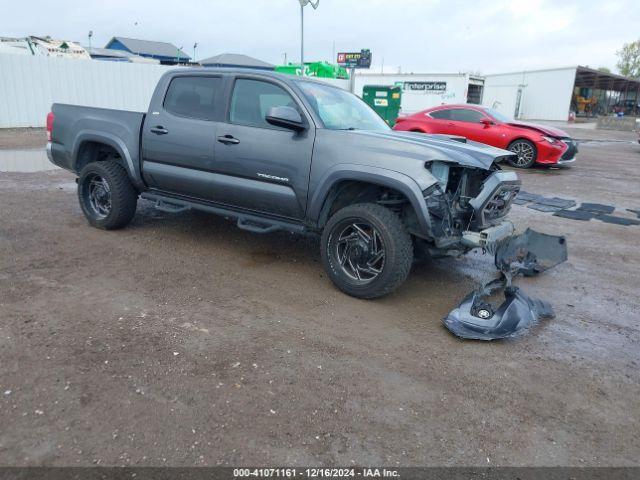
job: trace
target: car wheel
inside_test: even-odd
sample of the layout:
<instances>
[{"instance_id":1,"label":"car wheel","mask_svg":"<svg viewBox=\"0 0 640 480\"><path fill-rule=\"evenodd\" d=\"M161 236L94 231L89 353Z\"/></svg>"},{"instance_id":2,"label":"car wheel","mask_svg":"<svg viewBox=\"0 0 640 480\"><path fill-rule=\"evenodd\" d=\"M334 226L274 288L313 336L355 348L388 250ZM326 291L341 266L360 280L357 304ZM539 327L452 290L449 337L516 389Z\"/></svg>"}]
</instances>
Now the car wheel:
<instances>
[{"instance_id":1,"label":"car wheel","mask_svg":"<svg viewBox=\"0 0 640 480\"><path fill-rule=\"evenodd\" d=\"M83 212L89 223L95 227L107 230L122 228L128 224L135 214L137 203L137 193L130 181L127 172L121 165L114 161L91 162L82 169L78 182L78 197Z\"/></svg>"},{"instance_id":2,"label":"car wheel","mask_svg":"<svg viewBox=\"0 0 640 480\"><path fill-rule=\"evenodd\" d=\"M413 259L413 246L411 238L398 215L386 208L373 203L364 203L345 207L334 214L327 223L322 233L321 246L321 256L324 267L331 280L340 290L354 297L369 299L380 297L391 292L404 282L410 271Z\"/></svg>"},{"instance_id":3,"label":"car wheel","mask_svg":"<svg viewBox=\"0 0 640 480\"><path fill-rule=\"evenodd\" d=\"M508 160L511 165L517 168L529 168L536 162L537 156L537 149L533 143L524 139L514 140L508 147L508 150L516 154L518 158L510 159Z\"/></svg>"}]
</instances>

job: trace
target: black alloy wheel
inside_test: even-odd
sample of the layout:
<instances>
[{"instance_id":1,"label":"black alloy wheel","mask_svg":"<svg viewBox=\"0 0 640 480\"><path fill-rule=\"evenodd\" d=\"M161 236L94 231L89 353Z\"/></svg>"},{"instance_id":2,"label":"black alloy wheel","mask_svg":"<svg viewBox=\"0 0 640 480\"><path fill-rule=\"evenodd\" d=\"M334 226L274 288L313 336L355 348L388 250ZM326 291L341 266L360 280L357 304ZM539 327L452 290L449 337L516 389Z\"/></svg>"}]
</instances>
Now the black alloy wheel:
<instances>
[{"instance_id":1,"label":"black alloy wheel","mask_svg":"<svg viewBox=\"0 0 640 480\"><path fill-rule=\"evenodd\" d=\"M332 281L340 290L354 297L369 299L380 297L389 293L395 289L408 277L413 261L413 241L399 215L384 206L373 203L361 203L342 208L333 214L324 227L321 240L321 256L325 270Z\"/></svg>"}]
</instances>

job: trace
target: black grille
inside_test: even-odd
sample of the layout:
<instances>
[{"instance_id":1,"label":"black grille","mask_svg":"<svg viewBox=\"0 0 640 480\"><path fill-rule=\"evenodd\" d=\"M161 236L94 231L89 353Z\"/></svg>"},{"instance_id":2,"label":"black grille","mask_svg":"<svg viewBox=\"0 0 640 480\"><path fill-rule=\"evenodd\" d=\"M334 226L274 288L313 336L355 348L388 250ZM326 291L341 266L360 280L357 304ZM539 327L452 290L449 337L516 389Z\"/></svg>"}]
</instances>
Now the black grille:
<instances>
[{"instance_id":1,"label":"black grille","mask_svg":"<svg viewBox=\"0 0 640 480\"><path fill-rule=\"evenodd\" d=\"M560 140L568 146L567 150L564 153L561 158L561 160L568 160L573 159L578 152L578 150L577 143L573 140L569 138L565 138L565 139Z\"/></svg>"}]
</instances>

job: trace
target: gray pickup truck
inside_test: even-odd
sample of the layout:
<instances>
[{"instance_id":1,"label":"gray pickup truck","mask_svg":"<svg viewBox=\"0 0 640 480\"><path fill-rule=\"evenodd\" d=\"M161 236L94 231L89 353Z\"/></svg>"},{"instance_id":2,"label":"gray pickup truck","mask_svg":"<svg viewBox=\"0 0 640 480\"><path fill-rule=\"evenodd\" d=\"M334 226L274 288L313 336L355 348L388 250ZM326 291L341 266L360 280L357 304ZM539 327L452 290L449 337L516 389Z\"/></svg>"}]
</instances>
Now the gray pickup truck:
<instances>
[{"instance_id":1,"label":"gray pickup truck","mask_svg":"<svg viewBox=\"0 0 640 480\"><path fill-rule=\"evenodd\" d=\"M78 175L78 196L83 211L91 225L104 229L123 228L134 218L138 197L154 202L158 209L175 212L193 208L235 219L239 228L261 233L279 230L320 235L322 263L334 284L348 294L362 298L380 297L396 288L407 278L415 255L456 256L510 236L514 228L505 218L521 185L515 173L502 171L497 163L514 155L510 152L457 138L393 131L359 97L320 81L260 71L198 68L166 72L157 85L147 113L54 104L47 120L50 141L46 149L51 162Z\"/></svg>"}]
</instances>

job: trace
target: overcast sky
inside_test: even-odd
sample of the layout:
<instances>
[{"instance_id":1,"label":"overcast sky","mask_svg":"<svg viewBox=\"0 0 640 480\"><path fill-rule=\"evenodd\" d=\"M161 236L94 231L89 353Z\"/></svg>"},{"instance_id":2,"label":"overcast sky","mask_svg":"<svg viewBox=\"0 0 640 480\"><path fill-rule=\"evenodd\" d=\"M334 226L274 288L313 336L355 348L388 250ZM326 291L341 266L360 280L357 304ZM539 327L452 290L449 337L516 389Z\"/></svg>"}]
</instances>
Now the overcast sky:
<instances>
[{"instance_id":1,"label":"overcast sky","mask_svg":"<svg viewBox=\"0 0 640 480\"><path fill-rule=\"evenodd\" d=\"M615 68L617 48L640 37L640 0L320 0L319 9L305 8L305 60L331 60L335 43L335 51L356 51L368 47L373 53L373 69L379 71L384 60L385 72L395 72L400 65L403 72L454 72L467 71L490 73L572 65ZM82 2L66 0L0 0L2 15L0 19L0 36L50 35L55 38L79 41L86 46L88 30L94 30L92 45L103 47L113 35L171 42L193 55L193 43L198 42L197 59L226 52L247 54L272 63L282 63L285 52L290 61L299 61L300 16L298 0L86 0Z\"/></svg>"}]
</instances>

